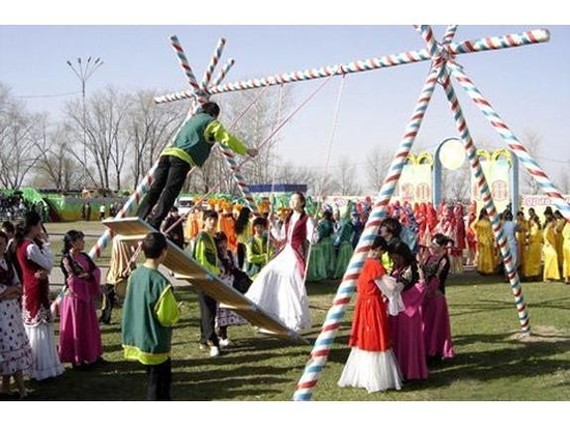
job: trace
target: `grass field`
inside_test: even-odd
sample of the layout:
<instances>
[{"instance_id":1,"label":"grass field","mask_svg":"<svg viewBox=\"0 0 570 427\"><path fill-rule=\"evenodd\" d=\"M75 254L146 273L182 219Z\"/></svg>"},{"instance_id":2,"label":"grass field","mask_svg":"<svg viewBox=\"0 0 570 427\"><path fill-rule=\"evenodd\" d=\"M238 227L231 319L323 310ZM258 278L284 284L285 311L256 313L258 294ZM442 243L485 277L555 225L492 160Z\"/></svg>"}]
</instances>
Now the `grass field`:
<instances>
[{"instance_id":1,"label":"grass field","mask_svg":"<svg viewBox=\"0 0 570 427\"><path fill-rule=\"evenodd\" d=\"M449 277L447 290L456 358L430 365L430 375L426 381L405 383L403 390L369 394L365 390L339 388L336 383L349 352L347 344L352 314L352 302L346 313L325 367L313 392L313 400L330 401L570 401L570 287L561 283L523 283L523 291L530 315L532 336L522 336L512 293L509 285L498 276L484 277L471 273ZM193 401L227 400L242 401L290 401L312 346L291 344L280 340L256 335L251 326L231 327L229 333L234 345L220 357L212 359L198 349L199 335L197 295L188 287L176 289L177 298L182 301L182 317L173 334L173 374L172 395L174 400ZM120 338L120 308L114 312L112 325L102 326L105 357L110 363L85 371L68 370L60 377L45 383L28 382L37 400L69 400L92 401L145 399L145 372L140 364L123 361ZM337 289L338 282L307 283L314 328L305 335L312 344L315 340ZM47 224L55 250L62 234L70 228L82 229L88 236L87 250L103 229L99 223L77 223L73 224ZM104 255L100 261L108 262Z\"/></svg>"}]
</instances>

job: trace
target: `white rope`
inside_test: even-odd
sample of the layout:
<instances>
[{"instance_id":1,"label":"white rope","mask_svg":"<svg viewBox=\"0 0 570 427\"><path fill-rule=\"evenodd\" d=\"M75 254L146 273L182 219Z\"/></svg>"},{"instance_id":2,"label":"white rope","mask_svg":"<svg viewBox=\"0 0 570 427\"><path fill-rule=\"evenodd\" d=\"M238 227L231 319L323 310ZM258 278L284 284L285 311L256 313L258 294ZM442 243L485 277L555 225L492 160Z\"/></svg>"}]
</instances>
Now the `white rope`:
<instances>
[{"instance_id":1,"label":"white rope","mask_svg":"<svg viewBox=\"0 0 570 427\"><path fill-rule=\"evenodd\" d=\"M337 97L337 101L333 117L333 122L328 143L327 152L321 185L321 186L317 200L317 208L315 214L316 217L320 211L320 210L324 196L324 190L326 181L328 177L328 166L329 166L333 142L336 132L342 96L344 89L346 74L343 74ZM304 284L307 276L307 275L315 233L317 233L317 228L318 222L316 221L313 231L313 235L309 241L308 251L305 266L303 281Z\"/></svg>"}]
</instances>

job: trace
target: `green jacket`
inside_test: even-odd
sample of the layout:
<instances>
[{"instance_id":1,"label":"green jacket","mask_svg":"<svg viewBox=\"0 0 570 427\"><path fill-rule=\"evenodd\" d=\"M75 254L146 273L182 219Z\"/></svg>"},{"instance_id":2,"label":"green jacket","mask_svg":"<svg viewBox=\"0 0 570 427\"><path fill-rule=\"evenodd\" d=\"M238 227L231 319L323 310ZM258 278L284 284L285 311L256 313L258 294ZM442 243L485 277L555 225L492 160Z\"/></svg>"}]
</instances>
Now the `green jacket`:
<instances>
[{"instance_id":1,"label":"green jacket","mask_svg":"<svg viewBox=\"0 0 570 427\"><path fill-rule=\"evenodd\" d=\"M209 157L211 149L214 143L218 142L228 147L237 154L244 155L247 153L247 146L225 130L220 122L209 115L204 113L198 113L185 122L182 128L176 137L172 146L167 147L161 154L174 156L179 158L193 166L201 167Z\"/></svg>"},{"instance_id":2,"label":"green jacket","mask_svg":"<svg viewBox=\"0 0 570 427\"><path fill-rule=\"evenodd\" d=\"M246 248L245 271L249 277L253 278L267 263L271 253L268 253L267 237L263 235L260 239L252 235L246 244Z\"/></svg>"},{"instance_id":3,"label":"green jacket","mask_svg":"<svg viewBox=\"0 0 570 427\"><path fill-rule=\"evenodd\" d=\"M202 231L197 236L193 248L193 256L197 262L213 274L218 275L220 274L219 262L217 250L217 247L213 238L209 233Z\"/></svg>"},{"instance_id":4,"label":"green jacket","mask_svg":"<svg viewBox=\"0 0 570 427\"><path fill-rule=\"evenodd\" d=\"M157 270L141 265L129 277L127 292L123 306L122 319L122 340L124 351L124 357L129 360L136 360L145 365L154 365L162 363L170 357L172 326L179 320L179 310L172 291L172 286L166 278Z\"/></svg>"}]
</instances>

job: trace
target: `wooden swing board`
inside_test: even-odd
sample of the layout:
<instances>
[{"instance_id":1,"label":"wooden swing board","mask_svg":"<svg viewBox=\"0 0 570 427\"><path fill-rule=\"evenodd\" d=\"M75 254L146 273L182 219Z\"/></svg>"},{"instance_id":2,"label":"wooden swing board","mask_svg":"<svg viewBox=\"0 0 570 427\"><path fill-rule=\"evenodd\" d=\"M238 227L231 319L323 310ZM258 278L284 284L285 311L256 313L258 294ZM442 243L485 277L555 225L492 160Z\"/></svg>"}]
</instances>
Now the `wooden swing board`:
<instances>
[{"instance_id":1,"label":"wooden swing board","mask_svg":"<svg viewBox=\"0 0 570 427\"><path fill-rule=\"evenodd\" d=\"M196 288L202 291L219 302L220 306L231 309L254 325L269 331L276 336L286 338L296 342L310 343L295 331L288 328L281 321L270 314L265 312L258 306L242 294L222 282L199 264L179 247L167 238L168 250L167 255L163 265L175 273L177 277L188 281ZM149 232L158 231L137 217L124 218L104 220L103 224L117 234L122 235L124 239L141 241Z\"/></svg>"}]
</instances>

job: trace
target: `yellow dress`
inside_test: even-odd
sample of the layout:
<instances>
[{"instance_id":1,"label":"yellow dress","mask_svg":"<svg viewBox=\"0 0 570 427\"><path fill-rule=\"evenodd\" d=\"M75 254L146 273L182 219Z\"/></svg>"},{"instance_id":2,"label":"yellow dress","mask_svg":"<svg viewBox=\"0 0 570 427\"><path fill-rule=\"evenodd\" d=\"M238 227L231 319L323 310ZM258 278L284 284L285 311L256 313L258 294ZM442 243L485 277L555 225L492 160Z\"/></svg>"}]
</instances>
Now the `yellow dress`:
<instances>
[{"instance_id":1,"label":"yellow dress","mask_svg":"<svg viewBox=\"0 0 570 427\"><path fill-rule=\"evenodd\" d=\"M544 229L544 242L543 249L544 263L543 280L560 280L560 275L557 252L556 249L556 239L555 222L549 222Z\"/></svg>"},{"instance_id":2,"label":"yellow dress","mask_svg":"<svg viewBox=\"0 0 570 427\"><path fill-rule=\"evenodd\" d=\"M541 273L542 247L543 235L542 231L536 223L532 222L530 226L526 256L523 272L524 277L539 277Z\"/></svg>"},{"instance_id":3,"label":"yellow dress","mask_svg":"<svg viewBox=\"0 0 570 427\"><path fill-rule=\"evenodd\" d=\"M564 238L562 234L564 228L566 223L566 218L561 218L554 221L554 225L556 242L556 249L558 260L559 268L563 268L563 248Z\"/></svg>"},{"instance_id":4,"label":"yellow dress","mask_svg":"<svg viewBox=\"0 0 570 427\"><path fill-rule=\"evenodd\" d=\"M490 220L484 218L479 220L473 224L473 228L476 234L477 242L477 271L483 274L490 274L494 273L496 269L495 242Z\"/></svg>"},{"instance_id":5,"label":"yellow dress","mask_svg":"<svg viewBox=\"0 0 570 427\"><path fill-rule=\"evenodd\" d=\"M570 222L566 222L566 223L562 231L563 241L563 276L567 281L570 277Z\"/></svg>"},{"instance_id":6,"label":"yellow dress","mask_svg":"<svg viewBox=\"0 0 570 427\"><path fill-rule=\"evenodd\" d=\"M524 272L525 265L528 254L528 247L526 243L529 232L530 226L530 222L527 220L517 220L517 225L518 231L516 232L516 236L518 248L518 256L520 272Z\"/></svg>"}]
</instances>

